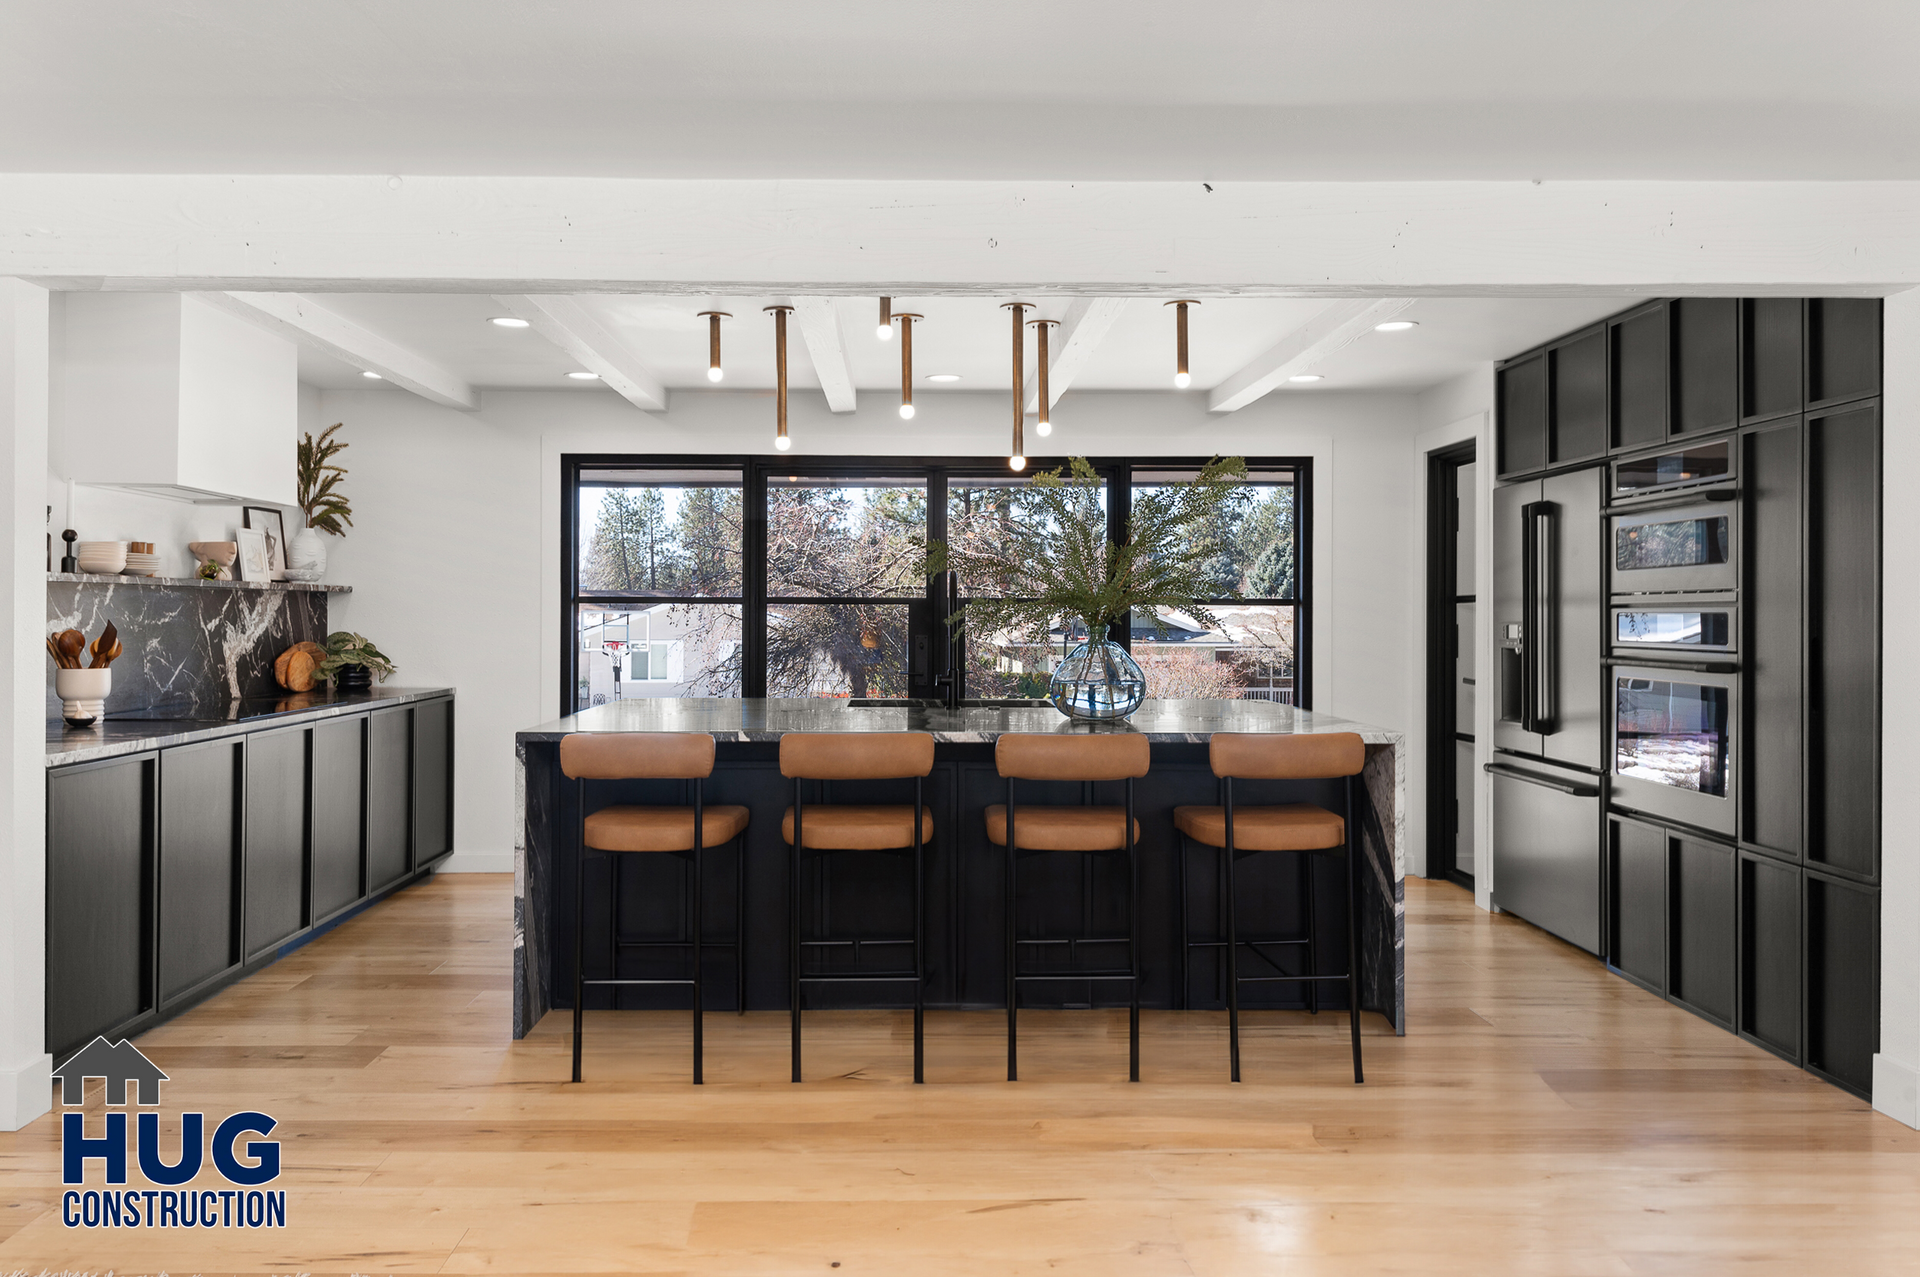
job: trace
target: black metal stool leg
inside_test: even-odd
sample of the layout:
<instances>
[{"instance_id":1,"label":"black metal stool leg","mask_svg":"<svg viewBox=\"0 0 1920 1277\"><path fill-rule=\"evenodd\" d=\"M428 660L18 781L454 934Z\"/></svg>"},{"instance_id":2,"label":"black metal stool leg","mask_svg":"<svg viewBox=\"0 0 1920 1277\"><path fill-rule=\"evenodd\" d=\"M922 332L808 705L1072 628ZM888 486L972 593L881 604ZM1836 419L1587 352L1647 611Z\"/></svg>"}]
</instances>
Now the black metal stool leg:
<instances>
[{"instance_id":1,"label":"black metal stool leg","mask_svg":"<svg viewBox=\"0 0 1920 1277\"><path fill-rule=\"evenodd\" d=\"M1190 933L1188 887L1187 881L1189 841L1184 832L1177 832L1179 885L1178 894L1180 914L1180 953L1179 957L1180 987L1177 1004L1182 1011L1190 1010Z\"/></svg>"},{"instance_id":2,"label":"black metal stool leg","mask_svg":"<svg viewBox=\"0 0 1920 1277\"><path fill-rule=\"evenodd\" d=\"M693 951L693 1009L692 1030L693 1052L693 1084L703 1085L703 1016L704 1008L702 975L703 967L703 809L701 784L697 779L694 783L694 818L692 867Z\"/></svg>"},{"instance_id":3,"label":"black metal stool leg","mask_svg":"<svg viewBox=\"0 0 1920 1277\"><path fill-rule=\"evenodd\" d=\"M1349 776L1347 783L1346 857L1347 861L1348 925L1348 994L1351 1038L1355 1084L1363 1083L1362 1050L1359 1022L1360 1004L1358 970L1359 886L1358 861L1360 840L1357 834L1358 814L1355 803L1355 778Z\"/></svg>"},{"instance_id":4,"label":"black metal stool leg","mask_svg":"<svg viewBox=\"0 0 1920 1277\"><path fill-rule=\"evenodd\" d=\"M1006 843L1007 847L1005 921L1006 998L1007 1002L1007 1081L1017 1081L1017 947L1015 919L1017 863L1013 782L1008 779Z\"/></svg>"},{"instance_id":5,"label":"black metal stool leg","mask_svg":"<svg viewBox=\"0 0 1920 1277\"><path fill-rule=\"evenodd\" d=\"M1124 837L1129 871L1129 940L1128 944L1130 1001L1129 1080L1137 1084L1140 1078L1140 994L1141 970L1138 927L1139 915L1139 876L1134 831L1134 782L1130 778L1125 781Z\"/></svg>"},{"instance_id":6,"label":"black metal stool leg","mask_svg":"<svg viewBox=\"0 0 1920 1277\"><path fill-rule=\"evenodd\" d=\"M791 852L789 891L791 1082L800 1083L802 1076L801 969L801 883L802 813L800 782L796 778L794 786L794 834Z\"/></svg>"},{"instance_id":7,"label":"black metal stool leg","mask_svg":"<svg viewBox=\"0 0 1920 1277\"><path fill-rule=\"evenodd\" d=\"M1226 940L1230 1052L1230 1081L1237 1083L1241 1080L1238 992L1240 983L1237 961L1238 953L1234 864L1234 844L1232 782L1229 778L1225 784L1224 822L1225 826L1224 846L1222 853L1226 886L1224 905Z\"/></svg>"},{"instance_id":8,"label":"black metal stool leg","mask_svg":"<svg viewBox=\"0 0 1920 1277\"><path fill-rule=\"evenodd\" d=\"M736 837L737 856L734 942L736 1015L745 1015L746 936L745 923L745 887L747 848L745 831Z\"/></svg>"},{"instance_id":9,"label":"black metal stool leg","mask_svg":"<svg viewBox=\"0 0 1920 1277\"><path fill-rule=\"evenodd\" d=\"M574 948L572 1082L582 1081L582 1045L584 978L583 970L584 954L584 880L586 857L584 830L586 814L584 807L584 781L576 781L579 816L578 853L575 866L576 892L574 919L575 944Z\"/></svg>"},{"instance_id":10,"label":"black metal stool leg","mask_svg":"<svg viewBox=\"0 0 1920 1277\"><path fill-rule=\"evenodd\" d=\"M915 834L914 849L914 911L915 923L913 953L914 959L914 1083L924 1083L924 1016L925 1012L924 977L924 831L921 826L923 809L923 781L916 777L913 818Z\"/></svg>"},{"instance_id":11,"label":"black metal stool leg","mask_svg":"<svg viewBox=\"0 0 1920 1277\"><path fill-rule=\"evenodd\" d=\"M1315 856L1310 852L1296 853L1301 866L1300 877L1306 882L1304 891L1308 925L1307 964L1307 975L1318 976L1317 907L1314 866ZM1319 981L1311 980L1307 984L1309 1013L1317 1016L1319 1009Z\"/></svg>"}]
</instances>

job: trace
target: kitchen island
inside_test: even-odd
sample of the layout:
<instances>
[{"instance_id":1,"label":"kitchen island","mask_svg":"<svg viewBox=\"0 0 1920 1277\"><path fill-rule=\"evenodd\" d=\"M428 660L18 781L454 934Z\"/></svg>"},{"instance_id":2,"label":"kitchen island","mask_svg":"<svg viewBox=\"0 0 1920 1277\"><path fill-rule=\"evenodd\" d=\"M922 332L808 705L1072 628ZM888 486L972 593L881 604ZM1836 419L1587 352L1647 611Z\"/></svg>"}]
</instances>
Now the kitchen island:
<instances>
[{"instance_id":1,"label":"kitchen island","mask_svg":"<svg viewBox=\"0 0 1920 1277\"><path fill-rule=\"evenodd\" d=\"M1151 700L1125 724L1093 726L1071 723L1051 707L854 705L840 699L658 699L611 702L517 733L514 1037L524 1037L551 1008L570 1007L579 800L576 785L558 771L558 742L573 732L704 732L716 737L717 761L703 801L749 808L743 855L718 847L706 855L707 939L731 937L733 901L744 897L744 1007L735 1008L731 952L716 946L707 959L708 1010L785 1009L788 852L779 831L792 786L777 769L778 740L787 732L929 731L936 739L935 766L924 791L936 821L926 857L927 1005L951 1009L1003 1006L1005 852L987 840L981 811L1006 796L993 762L993 743L1005 733L1139 732L1151 743L1152 771L1136 787L1143 1006L1202 1009L1224 1006L1218 948L1193 950L1183 963L1183 939L1209 940L1219 919L1219 854L1195 845L1184 859L1170 814L1175 805L1216 803L1220 786L1207 765L1207 743L1214 732L1360 733L1368 748L1359 794L1361 1004L1404 1032L1403 870L1405 764L1401 733L1264 701ZM623 940L683 936L681 857L594 857L587 866L585 940L589 975L603 974L614 951L610 903L617 880ZM1278 930L1306 932L1305 892L1317 903L1319 971L1345 969L1344 875L1332 860L1268 854L1240 863L1243 918L1258 914ZM1022 926L1063 934L1124 917L1126 885L1116 859L1043 856L1022 871ZM831 920L835 933L896 934L908 928L900 857L851 852L833 861L827 890L804 902L816 926ZM1237 803L1312 801L1339 811L1343 781L1237 782ZM587 804L691 802L687 782L596 782ZM912 781L810 785L808 801L911 802ZM1103 1005L1117 994L1065 978L1022 994L1029 1005ZM809 995L809 1005L910 1005L895 988L843 985ZM1119 786L1023 786L1021 802L1078 802L1089 787L1101 802L1118 801ZM618 989L621 1007L684 1006L684 990ZM1271 984L1242 1006L1305 1007L1304 985ZM620 959L621 975L633 978L648 959L628 953ZM1344 988L1322 986L1322 1006L1343 1008ZM588 991L588 1007L612 1007L616 990Z\"/></svg>"}]
</instances>

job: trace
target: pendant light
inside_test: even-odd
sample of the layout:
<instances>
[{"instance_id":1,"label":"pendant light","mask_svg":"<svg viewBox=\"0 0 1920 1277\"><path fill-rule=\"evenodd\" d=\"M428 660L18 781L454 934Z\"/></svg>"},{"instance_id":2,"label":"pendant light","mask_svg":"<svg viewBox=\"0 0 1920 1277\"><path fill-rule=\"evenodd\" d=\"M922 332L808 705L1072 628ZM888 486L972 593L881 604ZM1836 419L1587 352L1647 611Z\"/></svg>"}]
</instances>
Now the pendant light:
<instances>
[{"instance_id":1,"label":"pendant light","mask_svg":"<svg viewBox=\"0 0 1920 1277\"><path fill-rule=\"evenodd\" d=\"M912 362L912 344L913 322L924 318L919 313L895 312L892 317L900 322L901 334L901 399L899 414L902 419L913 419L915 412L912 397L913 371Z\"/></svg>"},{"instance_id":2,"label":"pendant light","mask_svg":"<svg viewBox=\"0 0 1920 1277\"><path fill-rule=\"evenodd\" d=\"M1037 412L1036 433L1042 437L1051 435L1050 413L1048 328L1059 325L1061 321L1041 319L1028 322L1036 328L1037 346Z\"/></svg>"},{"instance_id":3,"label":"pendant light","mask_svg":"<svg viewBox=\"0 0 1920 1277\"><path fill-rule=\"evenodd\" d=\"M775 331L776 378L776 433L774 444L776 449L783 452L790 449L791 443L788 431L788 383L786 317L794 308L789 305L776 305L762 308L774 315Z\"/></svg>"},{"instance_id":4,"label":"pendant light","mask_svg":"<svg viewBox=\"0 0 1920 1277\"><path fill-rule=\"evenodd\" d=\"M718 311L698 312L703 317L708 317L710 322L710 364L707 375L710 382L719 383L724 377L721 350L721 319L733 317L730 313Z\"/></svg>"},{"instance_id":5,"label":"pendant light","mask_svg":"<svg viewBox=\"0 0 1920 1277\"><path fill-rule=\"evenodd\" d=\"M1023 302L1002 303L1002 308L1010 310L1012 321L1011 378L1013 419L1012 440L1008 461L1011 470L1020 471L1025 468L1026 460L1024 445L1024 314L1031 304Z\"/></svg>"},{"instance_id":6,"label":"pendant light","mask_svg":"<svg viewBox=\"0 0 1920 1277\"><path fill-rule=\"evenodd\" d=\"M892 339L892 321L891 298L884 296L879 299L879 318L875 336L880 340L885 341Z\"/></svg>"},{"instance_id":7,"label":"pendant light","mask_svg":"<svg viewBox=\"0 0 1920 1277\"><path fill-rule=\"evenodd\" d=\"M1163 303L1176 307L1176 371L1173 384L1179 389L1186 389L1190 384L1188 353L1189 349L1188 332L1188 306L1202 304L1190 298Z\"/></svg>"}]
</instances>

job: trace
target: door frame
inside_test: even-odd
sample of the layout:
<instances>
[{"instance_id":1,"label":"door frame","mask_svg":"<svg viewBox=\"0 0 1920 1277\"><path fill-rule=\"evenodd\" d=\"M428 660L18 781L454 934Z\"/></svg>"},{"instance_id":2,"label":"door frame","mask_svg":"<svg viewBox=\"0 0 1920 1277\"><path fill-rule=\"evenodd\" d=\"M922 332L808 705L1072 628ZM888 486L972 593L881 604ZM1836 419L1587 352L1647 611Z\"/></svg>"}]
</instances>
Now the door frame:
<instances>
[{"instance_id":1,"label":"door frame","mask_svg":"<svg viewBox=\"0 0 1920 1277\"><path fill-rule=\"evenodd\" d=\"M1474 876L1457 867L1458 805L1458 743L1474 743L1474 736L1457 731L1456 663L1462 642L1472 643L1473 636L1458 633L1457 605L1477 601L1477 595L1458 595L1459 468L1478 459L1477 440L1470 439L1426 453L1426 757L1426 877L1444 879L1474 891Z\"/></svg>"}]
</instances>

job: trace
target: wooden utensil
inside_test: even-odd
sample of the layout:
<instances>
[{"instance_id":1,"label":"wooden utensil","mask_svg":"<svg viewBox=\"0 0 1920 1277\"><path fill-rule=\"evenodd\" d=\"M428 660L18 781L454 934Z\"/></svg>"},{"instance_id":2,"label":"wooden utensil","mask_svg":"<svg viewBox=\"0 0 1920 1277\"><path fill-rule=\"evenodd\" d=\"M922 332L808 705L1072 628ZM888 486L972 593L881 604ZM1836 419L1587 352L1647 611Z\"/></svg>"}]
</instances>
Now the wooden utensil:
<instances>
[{"instance_id":1,"label":"wooden utensil","mask_svg":"<svg viewBox=\"0 0 1920 1277\"><path fill-rule=\"evenodd\" d=\"M118 653L117 630L110 620L105 628L91 646L92 659L88 668L106 668Z\"/></svg>"},{"instance_id":2,"label":"wooden utensil","mask_svg":"<svg viewBox=\"0 0 1920 1277\"><path fill-rule=\"evenodd\" d=\"M67 629L58 636L57 643L63 658L64 668L76 669L81 668L79 658L86 645L85 636L76 629Z\"/></svg>"}]
</instances>

